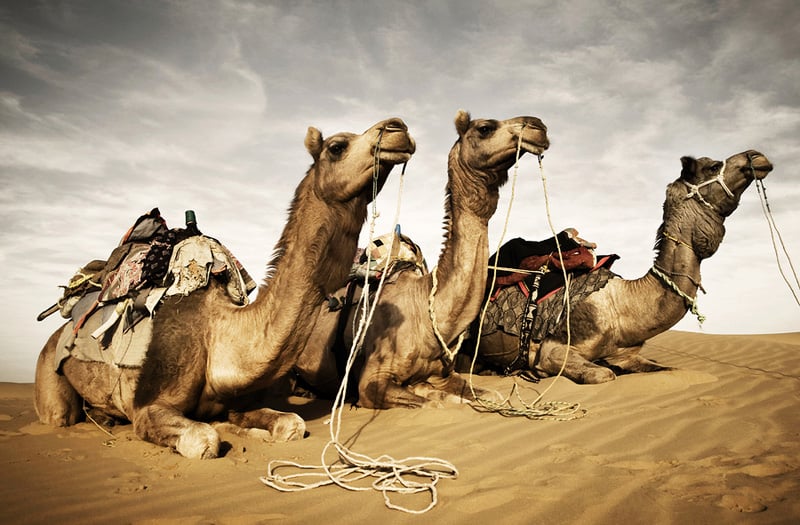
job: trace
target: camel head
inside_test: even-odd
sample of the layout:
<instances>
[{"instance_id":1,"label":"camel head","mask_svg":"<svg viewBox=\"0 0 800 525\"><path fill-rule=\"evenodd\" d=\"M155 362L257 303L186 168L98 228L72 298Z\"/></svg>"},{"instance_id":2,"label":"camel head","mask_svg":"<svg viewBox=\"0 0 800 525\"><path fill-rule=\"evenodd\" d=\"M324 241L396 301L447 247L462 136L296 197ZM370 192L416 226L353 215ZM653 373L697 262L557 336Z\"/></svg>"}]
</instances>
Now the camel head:
<instances>
[{"instance_id":1,"label":"camel head","mask_svg":"<svg viewBox=\"0 0 800 525\"><path fill-rule=\"evenodd\" d=\"M498 176L497 185L502 184L507 177L507 170L516 163L518 146L520 150L520 156L527 152L537 155L542 154L549 146L546 127L539 118L526 116L517 117L506 120L480 119L472 120L470 114L460 109L455 116L455 126L459 137L451 152L451 157L455 156L458 162L472 171L487 173L494 173Z\"/></svg>"},{"instance_id":2,"label":"camel head","mask_svg":"<svg viewBox=\"0 0 800 525\"><path fill-rule=\"evenodd\" d=\"M681 157L682 171L680 177L667 187L667 199L664 205L664 224L659 232L658 239L669 229L672 235L682 234L700 260L704 259L716 252L724 235L724 220L738 207L742 194L754 180L763 179L774 167L762 153L752 150L748 150L727 158L724 162L704 157L697 159L690 157Z\"/></svg>"},{"instance_id":3,"label":"camel head","mask_svg":"<svg viewBox=\"0 0 800 525\"><path fill-rule=\"evenodd\" d=\"M377 123L361 134L341 132L324 139L320 131L313 127L309 127L304 143L314 162L308 173L314 180L314 188L317 194L326 200L343 202L348 201L366 192L371 201L373 188L373 177L377 175L377 185L373 189L380 191L394 165L407 162L415 151L415 142L408 132L406 124L400 118L392 118Z\"/></svg>"},{"instance_id":4,"label":"camel head","mask_svg":"<svg viewBox=\"0 0 800 525\"><path fill-rule=\"evenodd\" d=\"M753 150L748 150L727 158L724 162L714 160L704 157L697 159L690 157L683 157L681 161L683 167L680 179L687 190L687 198L695 198L705 206L715 211L722 217L727 217L737 208L742 195L749 185L755 180L764 178L774 168L769 160L760 152Z\"/></svg>"}]
</instances>

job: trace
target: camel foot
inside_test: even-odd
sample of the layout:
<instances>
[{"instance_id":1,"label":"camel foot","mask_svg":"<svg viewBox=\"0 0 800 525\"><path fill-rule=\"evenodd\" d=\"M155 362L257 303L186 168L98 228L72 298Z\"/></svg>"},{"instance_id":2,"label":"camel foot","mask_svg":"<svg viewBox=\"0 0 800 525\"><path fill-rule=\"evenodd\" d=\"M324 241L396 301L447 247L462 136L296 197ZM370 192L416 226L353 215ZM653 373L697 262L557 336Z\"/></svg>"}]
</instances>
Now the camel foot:
<instances>
[{"instance_id":1,"label":"camel foot","mask_svg":"<svg viewBox=\"0 0 800 525\"><path fill-rule=\"evenodd\" d=\"M616 376L612 370L602 367L593 368L585 370L581 375L581 379L580 383L585 384L598 384L612 381L616 379Z\"/></svg>"},{"instance_id":2,"label":"camel foot","mask_svg":"<svg viewBox=\"0 0 800 525\"><path fill-rule=\"evenodd\" d=\"M246 431L251 435L255 436L264 441L273 442L283 442L303 439L306 434L306 423L299 415L288 412L282 412L266 408L262 408L250 411L242 412L231 411L228 418L229 423ZM259 430L262 432L249 432L254 430Z\"/></svg>"},{"instance_id":3,"label":"camel foot","mask_svg":"<svg viewBox=\"0 0 800 525\"><path fill-rule=\"evenodd\" d=\"M177 440L175 447L176 451L185 457L193 459L213 459L218 457L220 446L220 439L216 430L210 425L203 423L197 423L184 431Z\"/></svg>"},{"instance_id":4,"label":"camel foot","mask_svg":"<svg viewBox=\"0 0 800 525\"><path fill-rule=\"evenodd\" d=\"M303 419L295 413L284 413L275 419L272 428L269 429L272 436L272 440L279 442L298 440L303 439L306 433L306 425Z\"/></svg>"}]
</instances>

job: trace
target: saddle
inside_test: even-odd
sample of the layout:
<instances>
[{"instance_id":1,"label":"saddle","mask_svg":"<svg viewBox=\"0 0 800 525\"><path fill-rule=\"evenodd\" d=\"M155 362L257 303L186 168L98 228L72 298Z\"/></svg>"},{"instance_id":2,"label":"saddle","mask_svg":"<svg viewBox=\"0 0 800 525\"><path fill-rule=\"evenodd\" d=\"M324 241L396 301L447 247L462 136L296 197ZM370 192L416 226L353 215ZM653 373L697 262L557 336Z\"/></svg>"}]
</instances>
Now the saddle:
<instances>
[{"instance_id":1,"label":"saddle","mask_svg":"<svg viewBox=\"0 0 800 525\"><path fill-rule=\"evenodd\" d=\"M393 284L402 271L413 271L421 275L428 274L428 268L420 247L408 237L400 233L399 226L394 231L376 238L368 247L358 250L345 286L335 295L330 296L328 304L329 311L339 311L339 315L335 337L331 350L334 354L339 378L344 379L346 363L350 350L345 343L345 331L350 311L359 301L366 281L368 293L372 295L376 291L378 283L384 277L384 284ZM382 276L385 270L387 276Z\"/></svg>"},{"instance_id":2,"label":"saddle","mask_svg":"<svg viewBox=\"0 0 800 525\"><path fill-rule=\"evenodd\" d=\"M41 321L58 310L69 321L69 329L63 331L57 352L57 369L63 359L70 355L86 360L113 362L119 365L135 366L141 358L131 355L109 360L106 349L116 346L112 341L119 337L135 337L129 334L142 319L152 316L164 297L177 294L186 295L207 285L211 277L223 282L234 304L247 304L249 294L257 285L235 257L217 240L202 234L196 227L193 212L187 211L187 228L168 229L157 207L140 216L128 230L106 260L92 260L78 270L63 288L62 298L38 315L37 320ZM149 342L149 322L147 324L145 338ZM134 346L147 348L145 344ZM126 352L131 345L126 343Z\"/></svg>"},{"instance_id":3,"label":"saddle","mask_svg":"<svg viewBox=\"0 0 800 525\"><path fill-rule=\"evenodd\" d=\"M501 276L499 268L495 286L486 292L490 302L481 330L485 336L500 330L519 337L519 352L512 356L498 356L505 375L525 368L531 339L537 343L554 332L561 321L566 302L564 297L565 285L564 274L570 279L568 303L573 304L606 285L610 279L617 277L609 268L620 257L615 254L599 256L594 255L595 244L579 238L575 229L568 229L545 241L526 241L522 239L514 239L500 248L498 258L517 266L505 267ZM560 257L556 245L562 248ZM514 271L515 269L529 270L525 272Z\"/></svg>"}]
</instances>

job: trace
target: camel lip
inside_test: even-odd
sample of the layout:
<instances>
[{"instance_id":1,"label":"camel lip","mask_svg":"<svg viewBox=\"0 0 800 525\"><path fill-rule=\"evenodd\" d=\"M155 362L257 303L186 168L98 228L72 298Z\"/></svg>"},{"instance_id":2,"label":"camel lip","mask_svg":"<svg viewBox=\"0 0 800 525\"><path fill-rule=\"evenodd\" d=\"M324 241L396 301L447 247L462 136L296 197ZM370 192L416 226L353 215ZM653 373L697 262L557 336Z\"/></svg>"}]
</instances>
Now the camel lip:
<instances>
[{"instance_id":1,"label":"camel lip","mask_svg":"<svg viewBox=\"0 0 800 525\"><path fill-rule=\"evenodd\" d=\"M548 148L549 144L540 144L525 142L523 141L521 145L521 149L532 154L537 155L541 154Z\"/></svg>"},{"instance_id":2,"label":"camel lip","mask_svg":"<svg viewBox=\"0 0 800 525\"><path fill-rule=\"evenodd\" d=\"M411 157L414 151L404 150L389 150L381 149L380 154L380 160L383 162L389 162L398 163L407 162Z\"/></svg>"}]
</instances>

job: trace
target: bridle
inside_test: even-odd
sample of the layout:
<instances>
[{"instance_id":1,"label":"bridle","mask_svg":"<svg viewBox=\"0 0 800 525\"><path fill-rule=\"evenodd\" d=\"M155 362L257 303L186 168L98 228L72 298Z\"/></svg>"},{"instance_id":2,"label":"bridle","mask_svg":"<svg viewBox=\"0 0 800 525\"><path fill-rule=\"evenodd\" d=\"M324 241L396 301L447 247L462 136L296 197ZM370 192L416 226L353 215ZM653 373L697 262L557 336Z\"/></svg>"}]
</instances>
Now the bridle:
<instances>
[{"instance_id":1,"label":"bridle","mask_svg":"<svg viewBox=\"0 0 800 525\"><path fill-rule=\"evenodd\" d=\"M706 200L700 191L702 187L712 184L716 182L720 184L725 192L730 198L735 199L733 192L729 189L724 180L724 174L726 162L722 160L722 165L717 175L712 179L706 181L698 185L690 183L684 179L683 181L690 190L686 197L688 199L695 197L704 205L718 213L722 213L716 206Z\"/></svg>"}]
</instances>

